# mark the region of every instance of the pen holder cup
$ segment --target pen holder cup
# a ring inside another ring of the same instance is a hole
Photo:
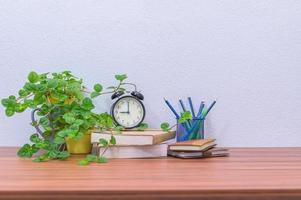
[[[179,121],[177,121],[177,131],[176,129],[177,142],[185,141],[190,140],[200,139],[204,139],[204,119],[200,119],[196,118],[183,123],[179,123]]]

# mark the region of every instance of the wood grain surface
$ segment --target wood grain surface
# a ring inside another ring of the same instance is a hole
[[[286,199],[301,199],[301,148],[230,148],[230,157],[185,160],[173,158],[149,159],[113,159],[105,164],[94,164],[85,167],[76,165],[81,156],[74,156],[66,161],[55,161],[40,163],[35,163],[27,159],[21,159],[16,156],[17,148],[0,148],[0,199],[127,199],[207,199],[259,199]]]

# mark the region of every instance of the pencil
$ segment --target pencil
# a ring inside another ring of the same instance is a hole
[[[188,97],[188,99],[191,111],[193,118],[195,118],[195,114],[192,101],[191,97]]]
[[[177,119],[181,118],[180,117],[178,114],[168,101],[168,100],[164,98],[165,102],[172,112],[173,112]]]
[[[204,114],[203,118],[205,118],[213,107],[216,103],[216,101],[214,101],[209,107],[205,114]]]
[[[201,118],[203,116],[201,116],[203,109],[205,105],[203,101],[202,101],[200,105],[199,110],[197,116],[197,118]]]
[[[183,99],[179,99],[180,104],[184,112],[186,112],[186,109],[184,104],[182,100]]]

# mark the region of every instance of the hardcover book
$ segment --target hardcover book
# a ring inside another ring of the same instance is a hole
[[[164,132],[164,131],[156,129],[150,129],[143,131],[134,130],[130,130],[122,131],[122,133],[113,133],[114,136],[116,140],[116,146],[120,146],[141,145],[152,145],[159,144],[168,140],[175,138],[175,131]],[[103,138],[109,140],[111,136],[111,133],[94,131],[91,136],[91,142],[94,143],[98,143],[99,139]]]
[[[162,157],[166,157],[167,155],[167,151],[168,145],[167,143],[163,143],[161,144],[154,145],[136,146],[113,146],[109,147],[106,151],[104,147],[99,147],[99,152],[97,152],[97,155],[101,155],[105,150],[105,152],[103,155],[104,156],[108,158],[149,158]]]
[[[169,149],[173,151],[205,151],[215,146],[216,145],[215,140],[216,139],[200,139],[198,140],[193,140],[181,142],[177,142],[177,143],[169,145]]]
[[[193,158],[203,158],[216,157],[229,156],[228,150],[224,148],[212,148],[206,151],[198,151],[192,152],[194,151],[186,152],[176,151],[168,150],[168,155],[171,156],[179,158],[188,158],[186,159]]]

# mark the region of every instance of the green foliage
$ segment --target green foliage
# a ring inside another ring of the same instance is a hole
[[[88,165],[93,162],[98,163],[107,163],[107,157],[106,159],[103,155],[107,149],[108,149],[110,145],[114,145],[116,144],[116,140],[114,136],[112,134],[111,137],[109,141],[105,139],[101,138],[99,141],[99,144],[106,149],[104,151],[101,155],[98,156],[89,154],[90,155],[87,155],[85,159],[79,161],[78,165],[84,166]]]
[[[53,143],[54,142],[56,144],[64,144],[65,143],[65,139],[64,138],[57,135],[54,139]]]
[[[137,127],[137,130],[142,131],[146,130],[149,126],[148,125],[147,123],[142,123],[138,126],[140,127]]]
[[[46,153],[41,155],[40,155],[33,159],[33,162],[41,162],[46,161],[46,160],[48,157],[48,153]]]
[[[114,129],[115,132],[117,133],[121,133],[121,131],[125,128],[121,126],[116,126]]]
[[[84,159],[85,160],[80,160],[78,164],[82,166],[85,166],[89,164],[89,161]]]
[[[21,157],[31,158],[33,155],[34,154],[39,150],[35,145],[26,144],[24,145],[18,150],[17,154],[20,158]]]
[[[104,147],[108,146],[109,143],[108,142],[106,139],[101,138],[99,141],[99,144],[103,146]]]
[[[93,88],[94,88],[94,90],[90,95],[91,98],[94,98],[100,96],[103,89],[103,86],[102,85],[98,83],[99,84],[95,84]]]
[[[48,81],[47,86],[49,88],[56,88],[58,86],[59,82],[59,80],[57,79],[52,79]]]
[[[119,81],[117,86],[112,86],[109,91],[103,91],[103,86],[98,83],[94,85],[92,92],[89,92],[83,84],[83,80],[76,77],[69,71],[65,71],[58,73],[45,73],[39,74],[31,70],[27,77],[28,81],[19,90],[17,96],[11,95],[6,98],[2,98],[1,103],[5,109],[5,113],[9,118],[17,113],[21,113],[28,109],[40,109],[37,113],[39,117],[37,121],[32,123],[33,127],[37,125],[41,127],[43,131],[43,138],[36,134],[31,135],[30,140],[31,144],[26,144],[21,147],[18,152],[18,156],[23,157],[32,158],[40,149],[44,154],[39,154],[34,158],[33,162],[40,162],[54,159],[63,160],[69,158],[69,152],[60,150],[61,145],[65,143],[67,137],[79,139],[88,131],[96,127],[102,130],[119,130],[120,127],[114,125],[112,118],[108,113],[97,114],[92,111],[95,107],[91,99],[104,94],[109,94],[125,88],[121,88],[122,82],[128,77],[124,74],[114,76]],[[106,161],[104,158],[93,159],[90,157],[88,163],[85,161],[79,163],[85,165],[92,161],[102,163]],[[113,136],[110,140],[102,143],[105,147],[116,144],[116,140]],[[55,134],[52,136],[53,130]]]
[[[181,113],[181,116],[179,120],[180,123],[185,123],[187,121],[192,119],[192,115],[190,111],[186,111],[186,112]]]
[[[90,155],[92,154],[86,156],[86,160],[89,162],[96,162],[98,158],[96,155]]]
[[[170,130],[170,126],[169,123],[165,122],[163,122],[160,127],[161,127],[162,130],[166,132],[168,132]]]
[[[97,163],[107,163],[108,161],[106,157],[101,156],[99,157],[98,158]]]
[[[103,88],[101,84],[95,84],[94,87],[95,92],[99,92],[98,93],[102,91]]]
[[[94,109],[94,106],[91,99],[87,97],[85,97],[82,102],[82,103],[81,107],[86,110],[90,111],[90,110]]]
[[[112,135],[111,134],[110,143],[111,145],[115,145],[116,143],[116,138]]]
[[[28,80],[32,83],[36,83],[39,79],[39,75],[36,73],[37,72],[31,71],[28,76]]]
[[[121,74],[119,75],[115,75],[116,80],[119,80],[121,82],[125,80],[126,78],[127,80],[127,75],[125,74]]]
[[[181,113],[181,116],[178,121],[180,123],[186,123],[187,121],[192,119],[192,115],[190,111],[186,111],[186,112]],[[161,123],[161,128],[164,132],[168,132],[169,131],[177,125],[177,124],[172,125],[174,126],[170,126],[170,124],[166,122],[162,122],[164,123]]]
[[[63,116],[63,118],[67,124],[73,124],[75,122],[76,118],[74,117],[76,117],[75,113],[71,112],[67,113],[66,112]]]

